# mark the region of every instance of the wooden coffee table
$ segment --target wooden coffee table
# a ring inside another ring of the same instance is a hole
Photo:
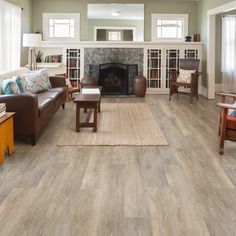
[[[80,132],[80,128],[83,127],[93,127],[93,132],[97,132],[97,112],[100,112],[100,107],[101,95],[99,94],[80,94],[75,97],[74,101],[76,104],[76,132]],[[94,118],[93,122],[89,122],[92,111],[87,113],[86,121],[82,123],[81,121],[80,123],[80,109],[82,108],[85,110],[89,109],[93,110]]]

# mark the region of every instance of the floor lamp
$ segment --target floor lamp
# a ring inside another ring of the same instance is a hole
[[[31,70],[35,70],[37,69],[36,58],[36,52],[35,48],[37,47],[41,47],[42,39],[42,35],[40,34],[24,34],[23,37],[23,47],[29,47],[28,65],[28,68]]]

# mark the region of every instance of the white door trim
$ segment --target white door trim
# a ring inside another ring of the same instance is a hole
[[[225,4],[215,8],[208,10],[207,15],[207,69],[208,89],[208,99],[214,99],[215,97],[215,51],[216,37],[215,39],[216,33],[216,15],[219,14],[236,9],[236,0],[233,1]]]

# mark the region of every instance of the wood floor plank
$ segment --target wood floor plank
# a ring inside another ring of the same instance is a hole
[[[169,236],[197,235],[232,236],[236,235],[236,143],[227,141],[225,145],[225,156],[218,156],[218,135],[219,110],[215,105],[216,101],[207,100],[201,97],[198,102],[191,104],[187,98],[181,97],[170,102],[166,95],[148,95],[144,98],[126,97],[122,98],[114,97],[103,97],[103,103],[146,103],[161,129],[169,145],[165,147],[103,146],[56,146],[57,141],[63,133],[60,128],[75,116],[75,106],[71,103],[66,104],[65,110],[59,110],[40,134],[39,143],[34,147],[22,141],[28,141],[23,137],[17,140],[14,155],[5,158],[5,163],[0,169],[0,235],[32,235],[83,235],[104,236],[108,235],[129,236],[145,236],[158,235]]]

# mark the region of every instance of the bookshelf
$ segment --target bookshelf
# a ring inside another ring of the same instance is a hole
[[[184,45],[161,45],[161,44],[156,47],[149,47],[145,49],[145,57],[144,69],[145,67],[144,74],[147,79],[147,93],[151,94],[160,93],[164,93],[164,94],[169,92],[170,84],[170,71],[179,71],[179,61],[181,58],[190,59],[201,59],[201,45],[188,44]],[[201,72],[201,62],[199,70]]]
[[[67,49],[66,52],[66,69],[67,75],[70,80],[73,87],[79,87],[80,79],[80,49]]]
[[[170,88],[170,72],[173,71],[178,71],[179,69],[180,50],[178,49],[167,49],[166,52],[166,73],[165,88]]]
[[[162,71],[161,66],[162,60],[161,56],[162,54],[162,50],[160,49],[148,49],[147,56],[147,87],[150,88],[161,88],[161,75]]]

